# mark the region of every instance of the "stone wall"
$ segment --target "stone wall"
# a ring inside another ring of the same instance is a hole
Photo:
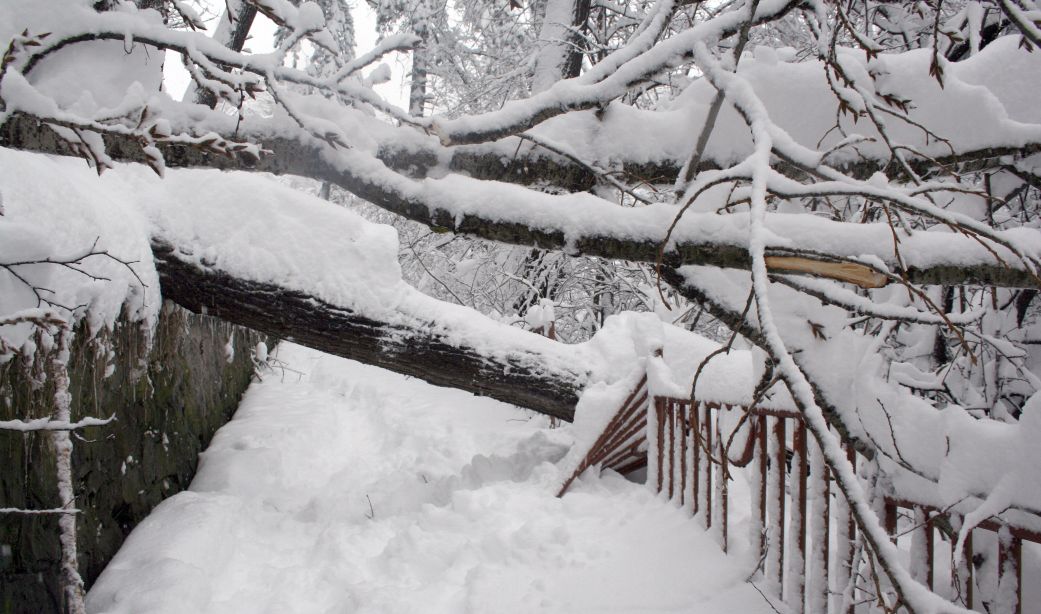
[[[257,333],[166,304],[151,343],[141,326],[121,321],[114,330],[91,340],[78,329],[73,348],[71,366],[73,418],[117,416],[113,424],[81,430],[74,435],[73,471],[76,482],[80,571],[89,587],[135,525],[163,499],[187,487],[196,469],[198,457],[217,429],[231,417],[253,374],[250,350],[264,338]],[[0,614],[61,612],[63,608],[58,582],[60,554],[56,516],[0,515]],[[58,507],[53,454],[48,433],[20,433],[0,430],[0,506],[38,509]],[[17,359],[0,367],[0,420],[48,416],[51,411],[51,387],[35,385],[32,365]],[[228,341],[235,350],[229,358]]]

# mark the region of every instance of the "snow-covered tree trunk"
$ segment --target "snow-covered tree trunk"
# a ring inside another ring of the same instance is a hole
[[[61,508],[66,512],[59,515],[58,520],[60,533],[62,582],[68,614],[85,614],[83,581],[79,572],[76,526],[76,510],[74,484],[72,470],[72,456],[73,446],[70,430],[54,430],[51,434],[56,457],[57,484]],[[55,339],[56,343],[50,363],[50,374],[53,382],[55,410],[52,419],[60,423],[71,423],[71,395],[69,389],[70,382],[68,373],[72,332],[67,325],[60,328]]]
[[[221,16],[213,36],[214,40],[231,50],[242,51],[257,13],[256,5],[248,0],[225,0],[225,9]],[[198,88],[197,83],[191,80],[183,96],[183,100],[193,100],[198,103],[213,107],[217,104],[217,99],[212,91]]]
[[[194,312],[205,313],[242,326],[336,355],[357,360],[423,379],[433,384],[458,388],[571,421],[585,377],[582,365],[576,364],[573,370],[553,370],[545,366],[552,361],[534,352],[491,353],[453,341],[450,336],[438,331],[438,320],[395,318],[380,321],[301,293],[272,285],[237,279],[218,270],[206,270],[180,256],[172,245],[154,245],[154,251],[162,285],[163,296]]]
[[[582,34],[589,16],[591,1],[587,0],[547,0],[538,40],[539,47],[535,57],[535,64],[532,82],[532,93],[538,93],[546,90],[562,78],[570,78],[577,77],[581,71],[583,56],[583,45]]]
[[[409,97],[409,114],[415,117],[422,117],[427,103],[427,87],[429,76],[428,59],[425,48],[421,45],[413,53],[410,74]],[[416,32],[425,42],[428,36],[425,25],[417,26]]]

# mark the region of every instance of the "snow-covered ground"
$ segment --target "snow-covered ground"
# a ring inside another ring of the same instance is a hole
[[[95,613],[310,613],[613,612],[715,612],[768,613],[773,610],[745,579],[752,563],[742,556],[725,557],[699,524],[643,487],[612,474],[580,480],[562,500],[553,496],[561,476],[554,462],[563,456],[571,440],[570,426],[549,430],[546,418],[511,406],[291,345],[282,345],[278,357],[299,372],[271,373],[250,388],[233,421],[220,430],[206,452],[191,488],[165,501],[132,534],[88,595],[88,611]]]

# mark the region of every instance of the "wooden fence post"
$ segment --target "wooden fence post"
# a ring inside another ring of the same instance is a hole
[[[807,610],[812,613],[827,613],[829,596],[830,526],[830,471],[825,462],[820,447],[814,442],[810,447],[810,489],[813,505],[810,513],[809,546],[810,556],[808,576],[809,580],[808,585]]]
[[[1005,607],[1000,614],[1022,614],[1022,583],[1021,579],[1022,559],[1022,549],[1021,540],[1012,534],[1008,527],[1002,527],[998,532],[999,551],[998,562],[998,593],[997,598],[1000,605]],[[1010,598],[1013,602],[1009,603]],[[1012,608],[1008,609],[1009,604]]]
[[[785,532],[786,466],[786,419],[782,417],[774,417],[772,430],[774,451],[769,472],[770,478],[768,506],[769,536],[770,546],[766,569],[771,575],[783,599],[784,575]]]
[[[692,512],[695,516],[700,511],[701,493],[701,455],[702,441],[700,419],[700,403],[692,399],[690,407],[691,434],[693,442],[693,448],[692,479],[693,483]]]
[[[704,412],[702,422],[704,447],[706,454],[706,461],[704,464],[704,490],[705,494],[704,505],[704,511],[705,525],[706,529],[711,528],[713,519],[713,449],[712,418],[711,409],[708,403],[701,403]]]
[[[789,533],[794,543],[789,555],[788,577],[789,581],[787,604],[798,614],[805,612],[806,542],[807,474],[807,430],[803,421],[799,420],[794,424],[793,441],[794,454],[792,470],[791,491],[793,502],[790,519],[792,527]]]
[[[729,527],[728,516],[728,460],[726,446],[727,440],[724,436],[721,425],[724,412],[730,410],[729,406],[721,405],[717,410],[716,423],[716,437],[719,460],[717,472],[717,501],[721,531],[722,549],[725,554],[728,550],[728,531]]]
[[[665,400],[661,397],[655,397],[654,409],[656,413],[657,449],[657,492],[661,492],[663,485],[663,472],[664,432],[664,406]]]
[[[680,429],[680,502],[681,507],[686,507],[687,474],[688,468],[687,458],[688,452],[688,421],[687,417],[688,407],[686,404],[675,403],[674,407],[674,411],[678,411],[677,424]]]

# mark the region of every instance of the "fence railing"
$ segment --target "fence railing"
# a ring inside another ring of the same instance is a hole
[[[590,467],[612,468],[623,474],[646,465],[654,487],[714,531],[724,552],[731,547],[731,486],[737,471],[745,472],[750,488],[749,541],[759,555],[760,570],[770,591],[794,612],[845,614],[870,609],[872,593],[877,588],[870,573],[872,565],[857,540],[857,530],[845,498],[833,488],[830,473],[798,412],[664,397],[648,397],[645,377],[620,407],[591,449],[560,490],[561,496],[576,477]],[[881,502],[885,527],[894,540],[910,538],[911,572],[918,581],[948,595],[961,606],[992,612],[1022,613],[1023,540],[1041,544],[1041,533],[991,518],[977,525],[967,538],[960,565],[935,565],[938,551],[949,556],[962,520],[957,514],[907,499],[886,496]],[[847,457],[855,465],[862,459],[847,445]]]
[[[647,378],[644,374],[627,398],[620,406],[584,457],[563,484],[556,496],[562,496],[577,477],[591,467],[598,466],[602,469],[610,468],[624,475],[645,466],[647,461],[646,446],[646,432],[648,399]]]

